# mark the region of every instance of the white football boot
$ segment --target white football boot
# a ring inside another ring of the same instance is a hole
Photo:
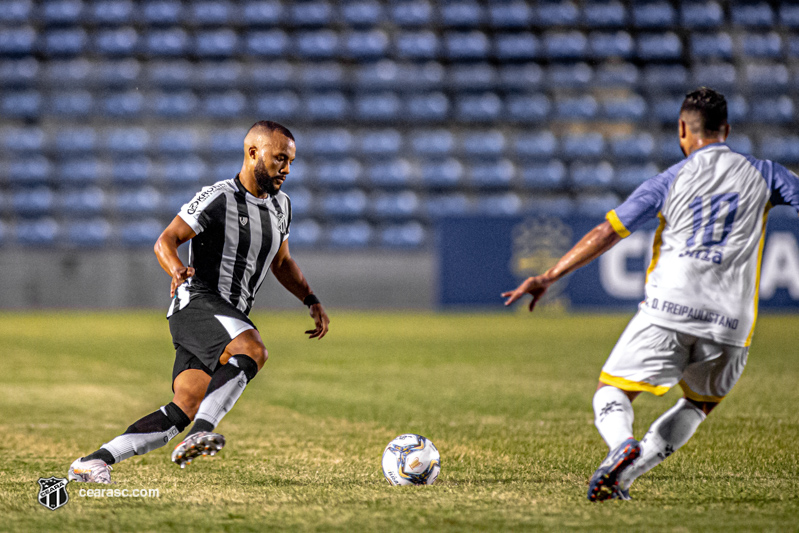
[[[68,478],[70,481],[83,482],[91,482],[96,483],[111,484],[110,472],[113,468],[100,459],[96,459],[85,461],[81,458],[77,458],[71,465],[68,472]]]
[[[212,456],[219,452],[225,445],[225,436],[216,433],[203,431],[189,435],[179,444],[175,448],[170,459],[182,468],[191,463],[193,459],[201,455],[208,455]]]

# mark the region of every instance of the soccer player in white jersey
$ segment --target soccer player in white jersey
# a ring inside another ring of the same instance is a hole
[[[601,255],[648,220],[658,218],[659,226],[654,237],[652,261],[647,271],[645,299],[614,347],[601,372],[593,403],[596,426],[610,451],[589,482],[588,500],[629,499],[628,489],[635,479],[653,468],[686,443],[713,408],[729,393],[744,369],[756,319],[760,266],[768,210],[774,205],[787,204],[799,210],[799,177],[779,164],[734,152],[724,143],[729,133],[726,101],[720,93],[704,87],[686,95],[678,120],[679,143],[686,158],[638,187],[625,202],[607,214],[606,221],[589,232],[546,273],[527,279],[514,290],[504,293],[506,306],[531,293],[530,311],[552,283]],[[679,383],[685,396],[653,423],[640,443],[633,438],[633,400],[643,391],[660,396]]]
[[[217,453],[225,444],[225,438],[214,431],[222,418],[233,406],[267,359],[267,351],[257,329],[248,316],[256,293],[270,269],[283,286],[308,306],[316,328],[305,332],[312,338],[323,338],[327,332],[330,319],[289,252],[288,239],[291,216],[291,202],[281,188],[290,171],[296,150],[293,135],[286,127],[270,121],[260,121],[252,126],[244,140],[244,159],[240,173],[234,179],[224,180],[203,189],[183,207],[156,242],[155,252],[161,265],[170,276],[172,301],[167,315],[176,353],[172,376],[173,401],[130,425],[126,431],[87,456],[74,460],[67,474],[72,481],[110,483],[110,466],[135,455],[142,455],[165,445],[194,421],[192,429],[172,453],[172,460],[183,468],[197,456]],[[178,246],[190,241],[189,266],[184,265],[178,255]]]

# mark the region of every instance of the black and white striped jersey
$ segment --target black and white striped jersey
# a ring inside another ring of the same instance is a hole
[[[214,292],[246,314],[251,310],[255,295],[268,273],[271,263],[283,241],[288,238],[291,219],[291,203],[289,197],[283,192],[261,199],[248,192],[237,177],[233,179],[221,181],[204,188],[189,202],[181,207],[178,216],[188,224],[197,235],[190,240],[189,265],[195,268],[195,275],[178,288],[167,315],[185,307],[195,294]]]

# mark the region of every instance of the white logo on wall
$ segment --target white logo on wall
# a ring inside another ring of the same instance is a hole
[[[609,251],[600,257],[599,262],[600,283],[609,296],[620,299],[643,299],[646,270],[651,260],[653,232],[640,232],[631,235],[621,241]],[[799,300],[799,245],[793,233],[776,231],[768,235],[761,268],[760,300],[772,299],[778,289],[786,289],[792,299]],[[631,263],[642,264],[642,268],[630,269]]]

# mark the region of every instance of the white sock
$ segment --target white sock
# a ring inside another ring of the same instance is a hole
[[[604,386],[597,390],[593,398],[593,405],[595,416],[595,424],[600,434],[611,451],[624,441],[633,436],[633,427],[634,415],[632,404],[626,394],[621,390],[612,386]]]
[[[687,442],[694,433],[700,424],[706,417],[705,413],[688,400],[682,398],[670,409],[663,414],[653,423],[641,442],[642,450],[641,456],[621,474],[620,483],[623,488],[629,488],[633,481],[659,464]]]
[[[248,382],[248,379],[243,371],[238,373],[235,377],[217,389],[207,394],[201,403],[195,418],[195,424],[197,420],[204,420],[210,423],[215,427],[218,425],[224,415],[231,409],[242,394]]]

